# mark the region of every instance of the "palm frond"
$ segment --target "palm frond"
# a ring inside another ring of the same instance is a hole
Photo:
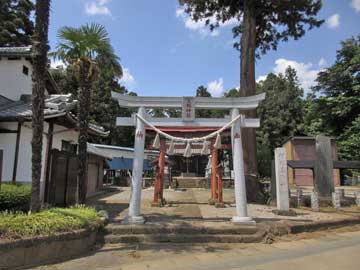
[[[106,67],[111,69],[114,75],[118,77],[122,77],[122,68],[120,64],[120,58],[115,54],[106,30],[105,27],[97,23],[92,23],[78,27],[80,28],[68,27],[64,27],[60,28],[57,35],[59,39],[56,49],[56,51],[51,53],[52,57],[60,59],[66,63],[71,64],[75,63],[79,59],[84,57],[89,59],[97,65]]]

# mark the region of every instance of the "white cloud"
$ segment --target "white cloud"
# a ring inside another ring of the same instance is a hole
[[[334,14],[328,18],[326,22],[327,26],[332,29],[339,27],[340,23],[340,15],[338,14]]]
[[[123,71],[123,75],[121,79],[120,78],[120,83],[124,84],[127,87],[132,87],[135,83],[135,79],[133,75],[131,74],[129,69],[128,68],[124,68]]]
[[[351,7],[352,7],[354,8],[356,12],[360,12],[360,0],[352,0],[351,3]]]
[[[213,97],[218,97],[222,96],[225,91],[224,89],[223,82],[223,78],[219,78],[218,80],[214,80],[214,81],[208,83],[207,87],[209,92],[210,92]]]
[[[64,68],[66,67],[65,63],[61,60],[56,59],[58,60],[51,59],[50,67],[55,69],[59,67]]]
[[[321,58],[318,63],[318,66],[321,68],[325,67],[327,63],[325,59],[323,58]]]
[[[209,36],[218,36],[220,33],[219,29],[216,29],[212,31],[211,32],[206,24],[206,19],[201,19],[197,21],[195,21],[185,12],[184,8],[181,7],[176,9],[176,16],[177,18],[181,18],[186,28],[193,31],[200,33],[202,37]],[[238,21],[235,17],[223,23],[220,23],[220,27],[232,26],[238,23]],[[209,18],[211,24],[216,22],[216,18],[217,17],[213,16]]]
[[[111,12],[107,6],[107,4],[111,1],[109,0],[96,0],[94,1],[85,3],[85,13],[89,15],[111,15]]]
[[[275,61],[275,67],[273,68],[273,72],[277,74],[281,73],[284,74],[286,70],[289,66],[296,70],[299,81],[301,86],[305,91],[310,89],[315,83],[315,79],[317,78],[317,74],[322,70],[314,68],[313,69],[313,64],[309,62],[310,63],[303,63],[295,61],[282,58],[280,58]],[[261,76],[256,80],[259,81],[262,79],[266,78],[266,76]]]
[[[267,76],[265,75],[261,75],[263,76],[259,76],[256,81],[258,84],[261,80],[262,81],[266,80]]]

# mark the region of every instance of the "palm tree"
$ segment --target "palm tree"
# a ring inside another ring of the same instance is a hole
[[[98,76],[98,69],[101,67],[111,71],[115,76],[120,78],[122,75],[122,68],[119,62],[119,57],[115,55],[113,48],[110,43],[106,29],[102,25],[93,23],[82,26],[78,28],[70,27],[63,27],[58,32],[59,41],[55,52],[51,53],[53,57],[63,61],[67,65],[71,65],[75,73],[79,86],[78,120],[79,136],[78,140],[79,148],[78,160],[79,166],[79,202],[85,204],[87,184],[87,147],[91,89]]]
[[[44,115],[44,103],[45,81],[48,60],[47,55],[49,47],[48,44],[48,30],[49,22],[50,0],[37,0],[35,8],[35,30],[32,39],[33,48],[32,46],[33,69],[32,80],[33,80],[32,97],[32,125],[33,135],[31,143],[32,147],[32,181],[31,202],[30,206],[31,212],[35,213],[40,211],[41,204],[40,201],[40,189],[42,144]]]

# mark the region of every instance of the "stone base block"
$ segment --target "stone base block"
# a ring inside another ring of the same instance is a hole
[[[254,220],[250,217],[244,217],[234,216],[233,218],[232,216],[232,221],[234,224],[243,225],[251,225],[255,226],[256,224],[255,220]]]
[[[125,225],[136,224],[144,224],[145,222],[145,220],[143,216],[126,216],[122,221],[121,223]]]

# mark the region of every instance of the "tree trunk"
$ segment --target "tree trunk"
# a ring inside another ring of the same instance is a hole
[[[45,81],[48,57],[47,59],[47,53],[49,48],[48,43],[48,30],[49,20],[50,0],[36,0],[35,15],[36,20],[35,25],[35,32],[33,38],[33,71],[32,78],[33,82],[32,97],[32,125],[33,135],[31,143],[32,147],[32,181],[31,202],[30,209],[32,213],[39,212],[41,207],[40,194],[40,189],[42,154],[43,125],[44,117],[44,103]]]
[[[254,95],[256,91],[255,72],[255,63],[256,41],[256,23],[255,12],[249,1],[247,0],[244,5],[243,32],[241,38],[241,55],[240,94],[242,96],[249,96]],[[245,129],[243,132],[243,137],[245,142],[244,146],[245,174],[249,175],[252,174],[257,175],[256,152],[256,142],[255,129]],[[247,117],[253,117],[256,115],[256,111],[247,112]]]
[[[243,26],[241,38],[240,85],[240,96],[250,96],[256,94],[255,67],[256,49],[256,10],[251,0],[245,0],[244,7],[244,11]],[[256,133],[255,129],[246,128],[248,129],[242,129],[242,135],[244,142],[244,168],[247,186],[247,195],[249,201],[256,201],[261,187],[256,182],[257,172],[256,149]],[[247,118],[256,118],[256,110],[244,112]]]
[[[79,149],[78,157],[79,171],[78,177],[79,181],[79,203],[83,204],[86,202],[87,184],[87,149],[88,131],[89,121],[90,99],[90,95],[91,87],[92,83],[89,77],[91,66],[91,62],[87,59],[81,59],[79,74],[79,83],[80,87],[78,109],[78,119],[79,135],[78,139]]]

